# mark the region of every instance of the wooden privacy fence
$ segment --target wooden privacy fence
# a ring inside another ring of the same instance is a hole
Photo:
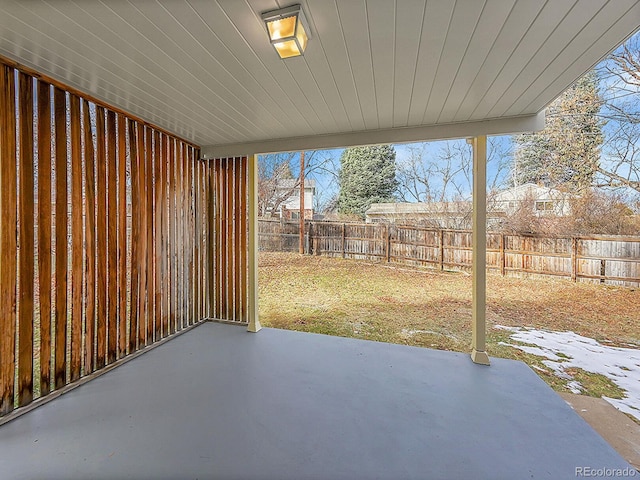
[[[247,161],[246,157],[201,162],[198,147],[35,73],[6,62],[0,64],[0,313],[0,417],[134,353],[209,317],[239,322],[247,322]]]
[[[487,268],[503,275],[522,274],[566,277],[574,281],[584,281],[629,286],[640,286],[640,237],[592,236],[552,238],[532,235],[517,235],[489,232],[487,236]],[[307,222],[307,253],[357,259],[424,265],[439,269],[454,269],[469,270],[472,265],[472,232],[464,230],[433,229],[414,226],[324,222]],[[298,224],[271,220],[259,220],[260,246],[261,250],[280,251],[298,251]]]

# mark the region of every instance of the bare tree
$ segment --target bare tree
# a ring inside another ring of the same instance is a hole
[[[278,212],[282,203],[292,196],[300,186],[299,165],[299,152],[284,152],[275,154],[264,155],[258,156],[258,207],[260,216],[271,216]],[[334,182],[337,177],[336,159],[329,150],[305,151],[305,178],[312,178],[321,175],[327,176]],[[321,194],[316,196],[324,198]]]
[[[463,140],[445,141],[433,154],[429,150],[429,144],[425,142],[406,146],[408,154],[397,161],[398,166],[397,177],[399,183],[398,196],[403,202],[442,202],[456,200],[469,197],[472,185],[472,171],[473,165],[471,147]],[[510,143],[503,137],[489,137],[487,157],[488,172],[487,187],[490,192],[501,188],[505,185],[511,161]]]
[[[599,66],[598,70],[602,79],[604,104],[602,109],[604,118],[608,121],[602,159],[597,171],[598,175],[595,184],[602,187],[626,187],[640,193],[640,35],[635,35],[613,53]]]

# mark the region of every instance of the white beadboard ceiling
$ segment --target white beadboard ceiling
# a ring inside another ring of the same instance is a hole
[[[544,107],[640,26],[640,1],[634,0],[293,0],[90,0],[0,1],[0,53],[202,146],[204,155],[219,156],[262,152],[503,133],[540,128]],[[302,3],[313,33],[304,57],[281,60],[269,43],[260,13],[294,3]]]

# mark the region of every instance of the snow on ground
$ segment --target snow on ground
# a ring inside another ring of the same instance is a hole
[[[495,328],[511,331],[510,339],[529,345],[505,344],[528,353],[546,358],[542,363],[552,370],[561,378],[569,380],[571,377],[565,370],[569,368],[579,368],[592,373],[602,374],[626,392],[625,398],[621,399],[603,398],[622,411],[632,415],[640,421],[640,350],[636,349],[613,347],[603,345],[593,339],[581,336],[572,332],[556,332],[514,327],[495,326]],[[575,393],[579,393],[581,389],[579,383],[572,380],[566,385]]]

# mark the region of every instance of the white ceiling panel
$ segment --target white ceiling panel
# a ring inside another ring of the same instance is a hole
[[[294,3],[281,0],[29,0],[0,2],[0,54],[157,125],[203,147],[205,154],[252,153],[266,150],[415,140],[513,131],[540,126],[538,113],[553,99],[640,26],[640,0],[300,0],[310,23],[311,36],[305,56],[281,61],[268,41],[260,13]]]

